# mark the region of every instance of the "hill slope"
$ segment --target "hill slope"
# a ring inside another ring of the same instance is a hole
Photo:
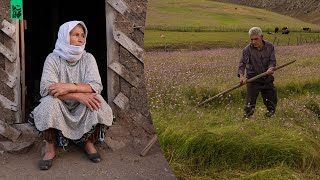
[[[291,30],[299,30],[303,27],[310,27],[319,30],[319,26],[309,23],[287,16],[261,9],[245,6],[231,4],[206,0],[161,0],[149,0],[147,20],[146,28],[156,30],[187,31],[245,31],[253,26],[259,26],[266,30],[271,30],[276,26],[282,27],[283,26],[289,26]],[[234,0],[228,0],[231,2]]]
[[[213,0],[216,1],[244,5],[253,7],[262,8],[273,11],[278,13],[287,15],[301,19],[301,20],[317,24],[320,24],[320,1],[318,0]]]

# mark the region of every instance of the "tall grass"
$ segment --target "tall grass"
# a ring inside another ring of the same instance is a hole
[[[256,122],[254,123],[249,121],[220,127],[208,128],[191,130],[175,129],[171,128],[159,131],[161,144],[164,149],[175,152],[175,156],[169,156],[169,159],[175,158],[184,159],[191,162],[190,166],[196,170],[211,169],[222,170],[232,168],[245,171],[247,170],[268,168],[280,165],[285,165],[294,169],[303,170],[311,169],[316,171],[319,166],[319,155],[317,152],[319,145],[313,142],[313,140],[302,134],[296,137],[297,131],[302,130],[298,127],[293,127],[285,131],[280,127],[275,127],[264,122]],[[186,116],[182,116],[189,121],[194,121]],[[169,114],[175,114],[173,111]]]

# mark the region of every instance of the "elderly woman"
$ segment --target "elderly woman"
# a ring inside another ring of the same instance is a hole
[[[40,86],[41,102],[33,111],[35,127],[40,131],[46,144],[44,157],[40,161],[40,170],[48,170],[52,165],[52,161],[55,156],[55,148],[56,142],[63,146],[67,145],[68,139],[76,143],[82,143],[85,153],[90,160],[94,162],[100,162],[101,158],[94,145],[94,144],[103,133],[102,129],[107,126],[111,126],[113,122],[112,110],[100,94],[103,88],[96,61],[93,55],[84,50],[88,33],[87,29],[84,23],[80,21],[72,21],[64,23],[60,26],[54,51],[48,55],[44,64]]]

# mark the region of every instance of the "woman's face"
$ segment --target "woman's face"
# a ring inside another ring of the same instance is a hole
[[[70,45],[79,46],[84,45],[84,44],[86,40],[84,30],[82,26],[80,25],[78,25],[74,27],[70,32]]]

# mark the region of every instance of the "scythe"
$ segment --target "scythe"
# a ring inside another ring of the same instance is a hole
[[[231,88],[228,89],[210,98],[209,98],[206,100],[198,104],[197,107],[202,105],[217,98],[221,97],[225,94],[244,85],[245,84],[240,83],[236,85]],[[262,73],[251,78],[246,81],[246,83],[249,83],[255,81],[257,79],[265,76],[268,75],[267,72],[263,72],[265,73]],[[292,60],[294,61],[291,61],[275,68],[274,67],[274,71],[278,70],[295,62],[297,60]]]

